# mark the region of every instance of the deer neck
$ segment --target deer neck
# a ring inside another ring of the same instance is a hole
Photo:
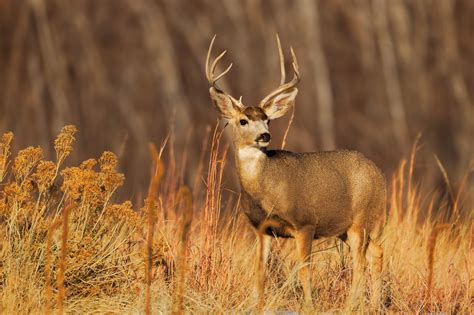
[[[264,148],[251,147],[247,146],[245,147],[236,148],[236,159],[238,167],[239,175],[241,183],[243,189],[247,190],[254,186],[258,182],[261,175],[263,171],[263,167],[266,160],[267,156]]]

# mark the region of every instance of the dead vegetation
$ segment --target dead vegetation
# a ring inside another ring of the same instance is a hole
[[[2,312],[50,312],[63,309],[67,312],[130,312],[143,309],[153,312],[212,312],[233,311],[242,312],[255,310],[258,302],[250,290],[258,279],[255,258],[257,254],[256,235],[238,213],[238,196],[228,201],[222,200],[222,176],[227,149],[220,150],[221,133],[216,130],[211,142],[208,176],[205,182],[193,190],[178,183],[159,158],[167,148],[163,144],[160,151],[152,150],[155,164],[149,193],[143,209],[136,209],[131,202],[115,203],[112,198],[115,190],[123,184],[123,175],[117,172],[117,158],[112,152],[104,152],[98,160],[88,159],[76,167],[65,167],[61,164],[71,152],[76,129],[72,126],[65,126],[55,142],[56,161],[43,160],[41,148],[30,147],[19,151],[14,158],[9,159],[12,133],[3,134],[0,146],[5,167],[0,170],[4,174],[0,188],[0,230],[2,234],[0,252],[0,279]],[[467,313],[472,310],[473,294],[472,280],[473,246],[472,205],[466,204],[463,194],[455,195],[455,204],[443,198],[439,191],[422,196],[420,184],[412,182],[415,154],[402,164],[391,180],[390,207],[387,212],[383,238],[385,260],[384,279],[385,308],[390,312],[428,312]],[[347,250],[327,240],[315,241],[311,268],[314,279],[313,290],[318,293],[314,302],[317,311],[341,311],[349,287],[351,270]],[[263,308],[271,310],[300,310],[302,294],[296,278],[296,263],[292,256],[293,241],[279,239],[269,262]],[[229,204],[235,210],[221,213],[222,202]]]

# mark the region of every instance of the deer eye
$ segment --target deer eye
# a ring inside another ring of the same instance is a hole
[[[240,120],[240,125],[242,125],[242,126],[247,124],[249,122],[247,120],[243,119]]]

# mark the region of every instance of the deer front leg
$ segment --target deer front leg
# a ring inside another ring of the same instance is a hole
[[[266,224],[262,224],[258,230],[257,267],[257,282],[256,291],[258,299],[258,307],[261,309],[264,305],[264,297],[265,277],[265,273],[266,265],[271,249],[271,245],[272,237],[268,235],[264,234],[266,228]]]
[[[308,308],[313,306],[312,299],[311,286],[310,265],[311,258],[312,242],[314,237],[315,229],[311,226],[306,226],[301,229],[297,230],[294,234],[298,254],[301,265],[299,272],[299,279],[302,285],[304,294],[305,304]]]

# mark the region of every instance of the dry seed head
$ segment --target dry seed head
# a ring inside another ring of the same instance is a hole
[[[120,222],[124,222],[131,227],[138,227],[140,223],[140,216],[133,210],[131,201],[126,201],[122,204],[117,204],[108,206],[105,211],[106,217],[114,223]]]
[[[20,188],[19,188],[18,184],[14,182],[9,182],[11,183],[6,184],[3,190],[7,198],[10,197],[12,197],[19,193]]]
[[[53,183],[55,178],[56,170],[56,165],[54,162],[50,161],[40,161],[36,169],[36,171],[33,175],[33,179],[34,179],[38,186],[39,191],[42,192],[46,191]]]
[[[98,162],[94,159],[89,159],[84,161],[80,164],[79,168],[83,170],[92,170],[92,169],[97,163]]]
[[[108,151],[104,151],[99,160],[99,164],[101,172],[106,172],[110,170],[114,170],[117,168],[118,162],[117,156],[112,152]]]
[[[95,160],[90,159],[81,163],[80,167],[71,167],[64,169],[61,173],[64,179],[61,189],[69,195],[72,199],[77,201],[81,200],[95,206],[100,205],[104,200],[102,191],[99,184],[99,174],[92,169],[96,162]]]
[[[101,182],[101,186],[104,187],[106,193],[111,193],[119,186],[123,185],[124,179],[124,175],[116,171],[116,168],[118,164],[118,160],[116,155],[109,151],[105,151],[102,155],[99,160],[99,165],[101,172],[100,176]]]
[[[33,182],[30,180],[26,180],[20,187],[20,192],[18,198],[21,202],[26,202],[32,200],[32,198],[31,198],[34,188]]]
[[[94,168],[97,164],[97,160],[91,159],[82,162],[79,167],[71,167],[64,169],[60,174],[65,178],[61,189],[65,192],[67,191],[69,195],[73,200],[87,202],[94,206],[98,206],[105,203],[115,189],[122,185],[124,180],[124,175],[115,170],[117,163],[117,157],[111,152],[105,152],[99,160],[99,166],[102,172],[97,172]]]
[[[67,191],[72,200],[77,200],[81,196],[82,188],[81,188],[83,184],[81,179],[81,170],[76,167],[65,168],[61,173],[61,175],[64,179],[63,184],[60,189],[64,192]]]
[[[114,171],[112,172],[104,173],[100,173],[100,179],[101,187],[103,187],[105,193],[112,193],[116,188],[121,187],[123,183],[125,178],[123,174]]]
[[[5,185],[5,187],[3,191],[5,195],[4,201],[5,203],[6,211],[10,211],[13,209],[12,204],[14,201],[20,205],[24,208],[22,212],[24,212],[28,202],[31,203],[32,199],[33,186],[31,181],[26,181],[21,186],[16,182],[11,182]]]
[[[0,149],[7,148],[9,148],[12,140],[13,140],[14,137],[12,132],[5,132],[0,139]]]
[[[78,176],[70,176],[68,182],[66,183],[66,176],[64,176],[65,180],[64,184],[69,184],[70,186],[70,196],[75,199],[79,199],[79,197],[83,197],[80,199],[92,206],[97,206],[101,205],[104,201],[103,194],[98,183],[98,174],[92,170],[81,170],[77,172],[73,172]]]
[[[67,125],[62,128],[54,143],[54,146],[56,153],[58,164],[62,163],[67,156],[72,152],[72,145],[75,140],[74,134],[78,131],[74,125]]]
[[[30,146],[25,149],[20,151],[14,161],[12,170],[18,182],[22,182],[28,177],[32,170],[36,165],[43,157],[43,150],[39,147],[32,147]]]

